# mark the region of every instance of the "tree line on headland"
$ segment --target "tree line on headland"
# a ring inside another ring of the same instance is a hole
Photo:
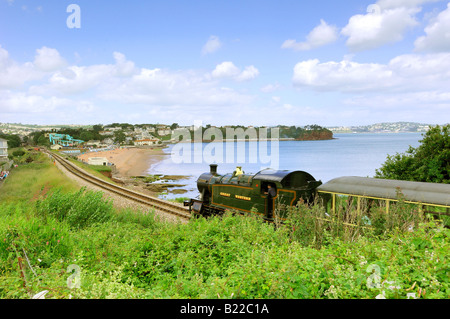
[[[326,128],[316,125],[308,125],[303,127],[279,125],[275,127],[255,127],[251,126],[247,127],[238,125],[234,126],[227,126],[219,127],[207,125],[205,127],[190,129],[190,137],[192,141],[196,141],[196,132],[201,133],[203,143],[204,142],[217,141],[221,141],[224,139],[231,140],[239,136],[244,139],[253,140],[259,139],[260,140],[270,139],[291,140],[303,141],[322,140],[326,140],[333,139],[333,132]]]
[[[180,126],[177,122],[171,125],[153,124],[141,124],[113,123],[108,125],[99,124],[90,126],[70,127],[65,127],[37,130],[27,135],[21,136],[14,134],[5,134],[0,131],[0,138],[7,139],[9,147],[19,147],[22,143],[33,145],[51,146],[48,137],[48,133],[53,133],[66,134],[71,136],[75,139],[86,141],[93,140],[102,140],[108,137],[112,138],[115,143],[122,144],[125,142],[127,134],[138,129],[144,130],[153,128],[151,135],[163,141],[171,139],[171,134],[159,135],[159,130],[154,128],[163,128],[173,133],[178,129],[187,129],[193,141],[196,131],[201,129],[202,142],[207,142],[210,140],[204,138],[204,133],[209,129],[213,128],[222,134],[223,139],[227,137],[227,130],[237,131],[240,130],[247,134],[247,138],[250,138],[249,131],[254,131],[257,138],[270,138],[277,137],[281,139],[287,139],[303,141],[310,140],[324,140],[333,139],[333,132],[326,128],[316,125],[308,125],[303,127],[278,125],[274,127],[258,127],[237,125],[217,127],[209,124],[201,127],[187,126]],[[110,128],[116,128],[112,136],[103,134]],[[278,129],[280,134],[272,134],[272,129]],[[218,140],[217,136],[213,136],[213,140]],[[259,134],[264,130],[264,134]]]

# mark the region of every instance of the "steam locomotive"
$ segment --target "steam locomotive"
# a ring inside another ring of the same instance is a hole
[[[275,204],[279,215],[276,216],[282,220],[287,218],[286,206],[295,206],[300,200],[308,203],[314,200],[316,188],[322,184],[322,181],[317,181],[309,173],[301,171],[277,170],[268,169],[260,171],[256,174],[245,174],[239,167],[232,173],[221,175],[217,173],[217,164],[210,164],[210,171],[202,174],[197,181],[197,186],[200,193],[200,199],[191,199],[184,202],[184,206],[189,206],[190,213],[194,215],[200,215],[206,217],[223,213],[226,209],[234,210],[242,214],[256,214],[268,221],[274,221]],[[269,195],[269,186],[275,190],[274,196]]]
[[[335,178],[324,184],[320,181],[316,181],[313,176],[303,171],[295,171],[266,169],[251,175],[243,173],[239,167],[232,173],[221,175],[217,173],[217,165],[211,164],[209,172],[202,174],[197,181],[197,186],[200,193],[200,199],[191,199],[184,202],[184,206],[189,206],[190,213],[195,216],[208,216],[220,214],[228,209],[236,211],[242,214],[254,214],[263,217],[266,221],[271,222],[275,221],[274,211],[278,212],[276,217],[282,221],[286,219],[290,206],[296,206],[300,200],[308,204],[318,199],[320,204],[331,213],[336,213],[339,198],[343,197],[347,206],[355,201],[358,214],[365,213],[364,210],[369,210],[374,201],[389,213],[390,207],[400,200],[405,203],[416,205],[418,210],[437,215],[450,215],[450,184],[380,179],[376,178],[349,176]],[[362,200],[368,201],[367,207],[363,207]],[[269,192],[269,185],[273,190]]]

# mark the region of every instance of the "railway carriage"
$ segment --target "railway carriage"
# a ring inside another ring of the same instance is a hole
[[[363,199],[367,202],[366,209],[370,209],[370,205],[375,202],[379,205],[384,205],[387,214],[390,214],[390,206],[398,202],[401,197],[403,202],[417,206],[419,211],[441,215],[450,215],[450,184],[434,183],[411,181],[393,180],[351,176],[346,176],[333,179],[322,185],[317,188],[318,195],[324,200],[322,201],[328,211],[335,213],[337,208],[337,202],[339,198],[347,198],[347,201],[355,199],[357,212],[362,214],[364,209],[362,203]]]

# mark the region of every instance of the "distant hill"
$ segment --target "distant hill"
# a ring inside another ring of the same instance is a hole
[[[360,126],[353,126],[345,127],[347,126],[342,126],[326,127],[334,133],[395,133],[418,132],[425,132],[429,130],[430,126],[435,126],[432,124],[427,124],[411,122],[396,122],[392,123],[379,123],[370,125]]]

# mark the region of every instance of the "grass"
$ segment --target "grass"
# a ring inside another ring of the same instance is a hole
[[[23,201],[31,201],[36,199],[45,194],[49,190],[56,186],[60,187],[65,191],[73,191],[79,188],[76,183],[69,179],[54,165],[49,160],[44,154],[38,153],[32,163],[27,163],[19,164],[18,167],[12,169],[11,173],[3,183],[0,194],[0,202]]]
[[[187,224],[171,224],[157,221],[151,213],[145,214],[111,210],[106,202],[93,194],[67,193],[44,199],[41,204],[18,203],[0,206],[0,298],[29,298],[34,294],[45,289],[50,291],[46,298],[120,298],[205,298],[276,299],[305,298],[324,299],[333,298],[356,299],[367,298],[372,299],[381,294],[389,298],[403,299],[411,292],[420,298],[445,299],[450,298],[450,285],[448,273],[450,231],[431,221],[423,220],[414,232],[404,232],[398,229],[379,235],[371,233],[350,240],[337,233],[327,232],[328,240],[318,250],[313,241],[302,241],[294,235],[301,224],[294,222],[285,227],[275,227],[256,218],[225,214],[222,218],[196,219]],[[51,207],[54,200],[67,202],[66,211],[76,211],[81,203],[85,208],[83,213],[59,216],[50,208],[39,213],[42,207]],[[69,265],[77,265],[80,270],[80,289],[72,289],[67,284]],[[84,220],[87,211],[101,211],[104,218],[82,224],[73,220]],[[372,276],[371,269],[379,269],[379,280],[373,280],[377,287],[368,286],[368,279]]]
[[[21,183],[23,178],[37,173],[37,166],[30,165],[21,168],[22,174],[12,175],[8,185],[1,189],[9,193],[9,188],[23,186],[29,194],[0,201],[0,298],[13,298],[26,299],[43,290],[49,290],[46,299],[87,298],[136,298],[277,299],[326,299],[330,298],[353,299],[373,299],[383,294],[386,298],[406,299],[408,293],[414,293],[417,298],[434,299],[450,299],[449,253],[450,247],[450,230],[423,214],[419,214],[408,206],[396,205],[397,213],[389,218],[374,208],[370,214],[371,229],[351,211],[345,219],[342,209],[336,216],[326,216],[331,222],[324,220],[324,210],[318,206],[309,207],[301,205],[292,209],[287,223],[283,225],[266,224],[257,218],[228,214],[221,217],[195,219],[186,224],[165,223],[158,220],[152,212],[114,209],[110,203],[97,193],[69,186],[56,188],[35,200],[32,192],[40,188],[32,183]],[[52,165],[44,161],[41,168],[50,172],[35,182],[43,186],[55,179]],[[67,271],[72,264],[78,266],[79,272],[75,273],[81,285],[77,290],[67,280],[74,277]],[[343,224],[350,220],[359,226],[350,227]]]
[[[69,161],[92,175],[110,183],[115,184],[117,184],[116,183],[106,176],[101,173],[103,171],[111,171],[111,168],[107,167],[105,170],[104,166],[90,165],[87,164],[79,161],[69,156]]]

